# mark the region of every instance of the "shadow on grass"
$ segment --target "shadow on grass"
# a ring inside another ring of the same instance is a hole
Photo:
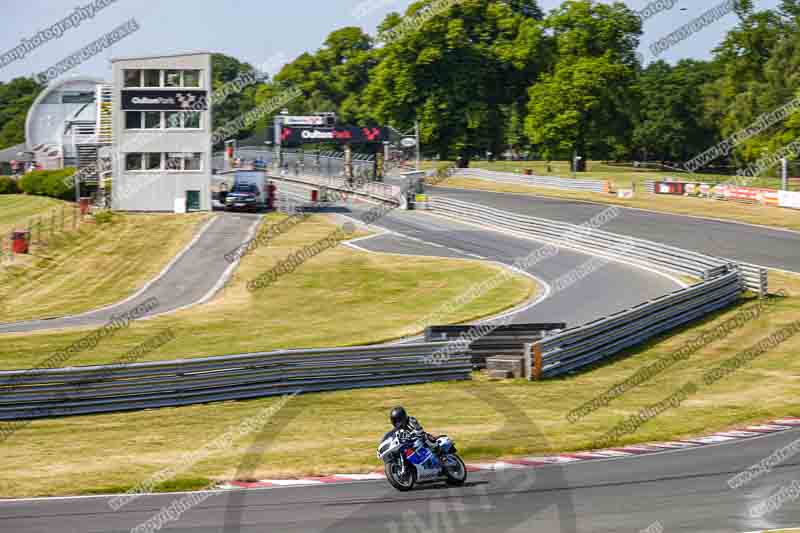
[[[165,493],[191,491],[207,489],[213,485],[213,480],[202,477],[194,477],[190,478],[179,478],[170,480],[157,485],[153,489],[153,493]],[[137,487],[137,485],[114,485],[110,486],[82,490],[80,494],[92,495],[123,494]]]

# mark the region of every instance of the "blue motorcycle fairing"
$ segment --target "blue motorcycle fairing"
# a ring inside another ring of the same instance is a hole
[[[421,446],[409,454],[407,451],[405,455],[409,462],[416,466],[420,466],[427,470],[431,470],[440,468],[440,464],[438,458],[434,455],[430,449],[424,446]],[[409,452],[413,449],[409,448]]]

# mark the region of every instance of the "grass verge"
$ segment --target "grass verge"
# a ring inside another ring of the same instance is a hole
[[[12,195],[0,195],[0,236],[7,238],[9,233],[15,229],[22,229],[27,224],[27,220],[35,216],[44,214],[57,207],[59,208],[64,205],[73,205],[59,200],[45,197],[17,194]]]
[[[789,296],[775,299],[764,314],[693,354],[574,424],[565,419],[568,413],[657,359],[674,353],[684,344],[756,303],[751,298],[698,324],[639,347],[586,373],[535,383],[518,380],[492,382],[477,374],[472,382],[456,382],[304,395],[290,400],[266,425],[260,438],[253,434],[234,442],[230,448],[207,457],[175,475],[174,484],[190,486],[199,479],[230,479],[244,460],[256,465],[245,477],[258,479],[342,472],[368,472],[380,467],[373,452],[387,425],[387,414],[392,405],[403,404],[432,432],[449,433],[468,460],[587,449],[594,440],[638,410],[663,399],[690,381],[699,382],[703,373],[800,316],[800,277],[774,274],[771,280],[773,290],[784,289]],[[4,496],[54,495],[123,490],[163,469],[170,468],[183,457],[281,400],[273,398],[243,402],[230,402],[142,412],[39,421],[19,430],[0,445],[0,493]],[[794,336],[713,385],[703,388],[676,408],[664,412],[622,439],[620,444],[680,438],[705,433],[753,421],[800,414],[796,399],[800,390],[800,336]],[[336,441],[335,454],[329,443]]]
[[[83,222],[78,230],[55,234],[46,244],[32,246],[30,255],[17,258],[0,272],[0,322],[10,322],[30,319],[63,316],[95,309],[121,300],[134,292],[159,273],[166,265],[190,240],[200,224],[208,218],[208,214],[174,215],[165,214],[143,215],[114,214],[106,223]]]
[[[697,198],[677,197],[637,192],[633,199],[621,199],[612,194],[566,191],[495,182],[469,177],[453,176],[438,186],[497,192],[503,192],[564,199],[573,199],[634,208],[638,208],[667,213],[706,217],[778,227],[800,231],[800,211],[789,209]]]
[[[107,364],[133,348],[167,329],[171,329],[177,339],[146,355],[143,361],[289,348],[342,346],[373,343],[419,332],[414,329],[415,319],[436,311],[442,302],[449,301],[497,272],[500,267],[473,261],[365,253],[341,245],[323,252],[266,288],[253,292],[246,290],[246,282],[255,278],[292,253],[331,234],[335,226],[322,217],[313,217],[245,256],[233,277],[220,294],[209,303],[157,318],[135,323],[96,346],[71,358],[68,365]],[[32,368],[48,354],[68,346],[86,335],[86,331],[71,331],[5,335],[0,346],[0,369]],[[455,323],[500,312],[531,298],[536,290],[535,283],[527,277],[516,276],[448,316],[442,316],[442,323]],[[265,217],[264,226],[280,221],[280,214]]]

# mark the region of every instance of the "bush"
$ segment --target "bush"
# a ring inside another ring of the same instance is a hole
[[[118,216],[112,212],[104,210],[105,211],[99,211],[94,214],[95,221],[100,225],[108,224],[112,224],[116,222],[118,218]]]
[[[25,193],[34,195],[45,196],[65,200],[70,200],[74,198],[75,190],[73,185],[67,185],[64,180],[76,173],[76,169],[72,167],[67,167],[61,170],[48,170],[34,171],[26,174],[19,180],[19,186]]]
[[[19,194],[20,190],[16,180],[8,176],[0,176],[0,194]]]
[[[446,162],[445,163],[441,163],[437,165],[436,170],[436,177],[442,179],[449,177],[451,173],[452,165]]]

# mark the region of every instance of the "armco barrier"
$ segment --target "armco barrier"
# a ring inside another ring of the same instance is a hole
[[[740,269],[745,287],[762,296],[767,293],[766,270],[744,263],[739,264],[727,259],[714,257],[638,238],[620,235],[598,229],[517,214],[488,207],[440,197],[432,197],[428,203],[433,211],[466,221],[527,235],[537,240],[554,245],[624,260],[644,266],[653,266],[665,271],[693,276],[703,279],[711,279],[727,272],[732,268]]]
[[[453,175],[459,175],[494,181],[527,185],[535,187],[549,188],[578,191],[602,193],[608,193],[610,189],[610,185],[607,181],[575,179],[533,175],[527,175],[503,172],[490,171],[482,169],[476,169],[466,168],[464,169],[454,169]]]
[[[587,366],[655,336],[730,305],[738,299],[743,288],[741,276],[737,270],[713,279],[639,305],[633,308],[548,337],[538,342],[526,345],[526,367],[529,380],[557,376]]]
[[[415,344],[346,348],[293,350],[120,365],[13,371],[0,371],[0,420],[10,420],[124,411],[232,400],[248,399],[296,392],[313,392],[453,380],[469,379],[471,370],[470,357],[462,351],[451,355],[448,360],[434,366],[429,363],[430,356],[443,348],[447,343],[421,343]]]
[[[522,357],[526,344],[540,339],[554,331],[566,330],[566,323],[549,323],[545,324],[512,324],[497,326],[490,324],[429,326],[425,332],[425,342],[431,342],[438,341],[452,343],[460,343],[468,344],[467,352],[470,356],[473,367],[478,368],[486,368],[486,358],[501,355],[510,355]]]
[[[284,175],[275,175],[269,174],[268,179],[277,180],[300,184],[307,186],[324,188],[341,192],[347,195],[352,195],[397,205],[404,208],[406,203],[405,191],[400,187],[379,182],[369,181],[353,186],[349,185],[347,180],[342,178],[305,175],[296,176]]]
[[[528,235],[543,242],[653,266],[661,269],[701,277],[704,281],[613,315],[546,337],[542,340],[526,344],[524,357],[527,376],[532,379],[556,376],[584,367],[669,330],[723,308],[735,302],[746,288],[765,296],[767,289],[766,270],[749,264],[737,263],[636,238],[622,236],[600,230],[525,216],[448,199],[432,198],[431,205],[434,210],[455,218]]]

